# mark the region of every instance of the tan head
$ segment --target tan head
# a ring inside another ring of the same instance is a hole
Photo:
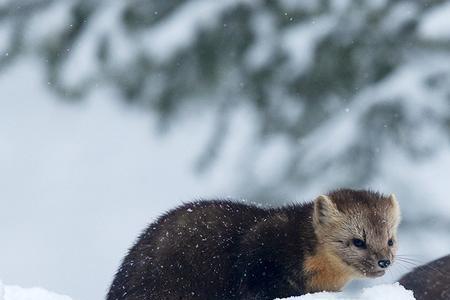
[[[374,192],[362,190],[352,190],[346,189],[335,191],[327,195],[320,195],[314,202],[314,212],[313,219],[314,229],[320,243],[317,247],[325,248],[329,254],[338,258],[353,271],[354,277],[377,277],[383,275],[394,260],[397,249],[397,230],[400,220],[400,212],[399,205],[394,195],[387,196]]]

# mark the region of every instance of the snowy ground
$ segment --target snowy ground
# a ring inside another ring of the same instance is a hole
[[[340,299],[355,300],[359,299],[364,300],[381,300],[379,299],[388,300],[414,300],[413,292],[407,290],[402,286],[397,283],[393,284],[385,284],[363,289],[361,293],[356,295],[349,295],[345,293],[325,293],[327,292],[313,294],[309,294],[302,296],[298,297],[284,298],[291,300],[317,300],[315,299],[328,300]]]
[[[41,288],[27,288],[27,289],[16,286],[4,286],[0,281],[0,300],[71,300],[71,298],[67,296],[60,295],[45,290]]]
[[[350,295],[343,293],[322,293],[310,294],[298,297],[285,298],[292,300],[312,300],[319,299],[323,300],[346,299],[359,300],[357,299],[366,300],[377,300],[381,299],[386,300],[414,300],[413,293],[405,289],[397,283],[390,285],[381,285],[370,288],[367,288],[362,291],[360,295]],[[56,294],[45,290],[41,288],[32,288],[26,289],[15,286],[3,286],[0,281],[0,300],[71,300],[71,297]]]

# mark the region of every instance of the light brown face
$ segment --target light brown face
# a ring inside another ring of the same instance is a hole
[[[363,194],[352,195],[356,201],[348,200],[341,200],[343,195],[320,196],[315,202],[315,214],[314,221],[316,233],[332,254],[340,258],[344,263],[354,270],[355,276],[366,277],[376,277],[384,275],[385,271],[394,261],[397,250],[397,229],[400,219],[399,207],[394,195],[385,198],[377,194],[369,195]]]

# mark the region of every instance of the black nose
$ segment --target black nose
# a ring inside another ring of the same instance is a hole
[[[379,260],[378,263],[379,267],[383,268],[387,268],[391,263],[390,260]]]

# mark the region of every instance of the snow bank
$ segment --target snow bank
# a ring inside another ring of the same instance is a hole
[[[345,293],[332,293],[324,292],[304,295],[299,297],[294,297],[286,298],[284,299],[297,300],[312,300],[319,299],[323,300],[346,299],[350,299],[355,300],[359,299],[364,300],[381,300],[379,299],[388,300],[414,300],[413,292],[406,289],[398,283],[393,284],[388,284],[380,285],[369,288],[365,288],[359,296],[351,295],[351,296]]]
[[[288,299],[293,300],[314,300],[318,299],[322,300],[349,299],[355,300],[359,299],[364,300],[377,300],[381,299],[386,300],[415,300],[412,291],[407,290],[397,282],[393,284],[385,284],[363,289],[362,293],[358,296],[352,295],[351,296],[343,292],[341,293],[334,293],[324,292],[305,295],[298,297],[283,298],[286,300]],[[0,300],[72,300],[70,297],[50,292],[40,288],[23,288],[16,286],[4,286],[0,280]]]
[[[49,292],[41,288],[27,288],[27,289],[16,286],[4,286],[0,280],[0,300],[71,300],[71,298],[67,296],[59,295],[55,293]]]

